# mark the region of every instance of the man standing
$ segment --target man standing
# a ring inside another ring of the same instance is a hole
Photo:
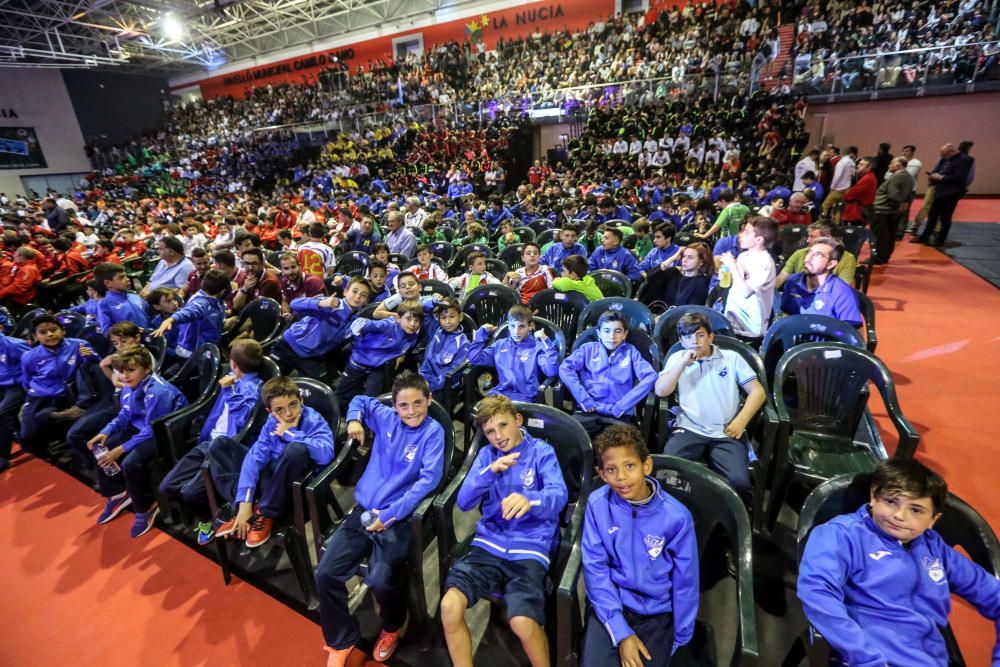
[[[890,152],[891,146],[889,143],[880,143],[878,152],[875,157],[872,169],[878,184],[882,184],[887,174],[889,165],[894,157]]]
[[[970,172],[973,162],[971,157],[955,149],[954,145],[947,143],[940,150],[941,158],[935,166],[928,178],[935,188],[934,199],[923,232],[910,242],[931,244],[930,236],[939,222],[941,227],[932,246],[943,247],[950,229],[953,214],[958,202],[967,191]]]
[[[819,150],[815,149],[806,155],[795,165],[794,172],[794,176],[793,191],[799,192],[805,189],[802,179],[803,175],[809,172],[816,173],[819,169],[817,161],[819,158]]]
[[[907,208],[902,215],[906,215],[901,220],[897,230],[897,239],[902,239],[905,232],[912,232],[920,221],[925,220],[930,204],[928,200],[930,193],[933,191],[928,187],[928,192],[924,198],[924,206],[926,206],[926,211],[922,208],[914,223],[909,223],[909,210],[916,193],[916,184],[920,174],[922,166],[922,161],[915,157],[915,145],[907,145],[902,148],[901,157],[906,158],[906,170],[914,180],[914,187],[911,193],[910,200],[907,204]],[[890,175],[886,173],[886,179]]]
[[[864,158],[858,161],[856,171],[857,180],[843,195],[844,206],[842,215],[842,219],[845,224],[864,224],[870,212],[868,208],[872,206],[878,186],[870,158]]]
[[[822,205],[822,217],[830,217],[831,211],[844,199],[844,195],[850,187],[855,173],[855,160],[858,148],[850,145],[846,154],[842,155],[836,163],[830,185],[830,191]],[[835,218],[839,223],[839,215]]]
[[[879,187],[876,193],[874,203],[875,216],[871,224],[876,250],[875,263],[887,264],[893,252],[897,235],[897,227],[901,219],[908,211],[915,185],[915,181],[906,167],[907,159],[901,156],[893,159],[890,163],[887,177]]]

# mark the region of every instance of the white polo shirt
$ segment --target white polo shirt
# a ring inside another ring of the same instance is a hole
[[[678,381],[677,389],[681,411],[675,427],[713,438],[726,438],[724,428],[737,414],[740,408],[741,389],[758,377],[745,360],[737,353],[731,350],[724,350],[713,344],[712,355],[706,359],[696,360],[686,366]],[[661,376],[679,362],[684,350],[673,353],[668,359]]]
[[[735,281],[728,294],[725,309],[725,315],[732,325],[733,329],[737,334],[748,337],[761,337],[765,335],[772,312],[775,286],[776,268],[772,257],[769,252],[743,252],[737,258],[737,269],[744,276],[747,288],[744,293]]]

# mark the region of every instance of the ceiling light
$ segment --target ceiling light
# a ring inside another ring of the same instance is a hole
[[[172,14],[167,14],[162,21],[162,27],[165,37],[172,42],[182,40],[185,33],[184,26],[180,19]]]

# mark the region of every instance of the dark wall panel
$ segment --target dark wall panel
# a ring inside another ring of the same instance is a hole
[[[143,132],[157,127],[164,116],[163,99],[169,99],[169,87],[166,78],[99,71],[75,70],[62,70],[63,78],[77,117],[83,136],[88,143],[95,140],[104,143],[122,143]]]

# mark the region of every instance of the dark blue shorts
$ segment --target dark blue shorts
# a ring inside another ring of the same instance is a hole
[[[477,547],[472,547],[468,553],[453,565],[447,577],[446,589],[454,588],[464,594],[470,608],[480,599],[495,591],[502,592],[505,600],[508,620],[520,616],[531,618],[541,626],[545,626],[545,611],[546,567],[536,560],[506,560]]]

